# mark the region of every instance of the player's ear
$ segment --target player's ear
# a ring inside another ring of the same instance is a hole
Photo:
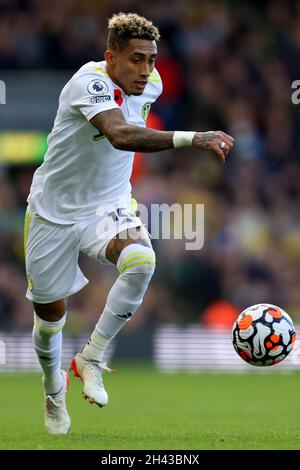
[[[115,57],[114,53],[111,49],[107,49],[104,54],[104,57],[107,63],[107,64],[112,65],[114,65]]]

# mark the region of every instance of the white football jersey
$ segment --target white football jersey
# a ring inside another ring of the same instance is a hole
[[[48,137],[48,148],[43,163],[35,172],[28,200],[29,206],[42,217],[52,222],[60,224],[72,224],[112,208],[126,207],[130,204],[131,192],[130,180],[134,156],[133,152],[114,149],[110,142],[88,121],[100,112],[120,107],[126,121],[130,124],[145,127],[151,105],[162,92],[162,83],[156,68],[152,73],[143,93],[139,96],[127,95],[111,80],[106,71],[106,61],[87,63],[72,77],[62,90],[59,100],[59,106],[52,131]]]

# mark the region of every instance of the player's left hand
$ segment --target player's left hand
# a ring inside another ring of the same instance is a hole
[[[222,131],[209,131],[207,132],[196,132],[192,144],[193,147],[202,149],[206,150],[210,150],[214,152],[222,163],[224,163],[227,157],[233,146],[234,142],[234,138]]]

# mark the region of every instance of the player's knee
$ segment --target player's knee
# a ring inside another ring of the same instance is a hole
[[[143,274],[146,279],[150,280],[155,270],[156,260],[155,253],[153,249],[149,247],[139,244],[135,243],[127,246],[123,249],[119,257],[117,264],[118,269],[121,274],[125,273],[136,274]]]
[[[65,314],[66,312],[66,306],[67,304],[66,299],[62,299],[57,301],[45,304],[42,304],[33,302],[34,308],[34,310],[37,316],[44,321],[53,322],[59,321]]]

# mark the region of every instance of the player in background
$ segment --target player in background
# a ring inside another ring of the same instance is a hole
[[[103,355],[108,345],[139,307],[155,269],[155,256],[147,231],[133,209],[130,182],[134,152],[152,152],[181,147],[193,147],[200,150],[212,150],[223,163],[233,145],[233,138],[221,131],[202,132],[160,131],[145,128],[145,122],[151,105],[162,92],[162,83],[155,65],[159,35],[158,29],[150,21],[133,13],[125,14],[121,13],[109,19],[107,48],[104,61],[88,63],[79,69],[62,90],[53,129],[48,138],[48,149],[43,163],[35,172],[30,192],[25,220],[25,246],[28,287],[26,295],[33,303],[34,311],[33,343],[43,372],[43,383],[45,395],[45,424],[49,433],[66,434],[71,426],[65,400],[69,380],[67,373],[61,369],[62,330],[66,320],[67,297],[81,289],[88,281],[78,267],[78,256],[81,251],[103,263],[115,264],[120,274],[109,293],[104,309],[88,343],[72,360],[71,369],[83,382],[83,396],[101,407],[107,405],[108,397],[103,384],[102,369],[109,369],[103,362]]]

